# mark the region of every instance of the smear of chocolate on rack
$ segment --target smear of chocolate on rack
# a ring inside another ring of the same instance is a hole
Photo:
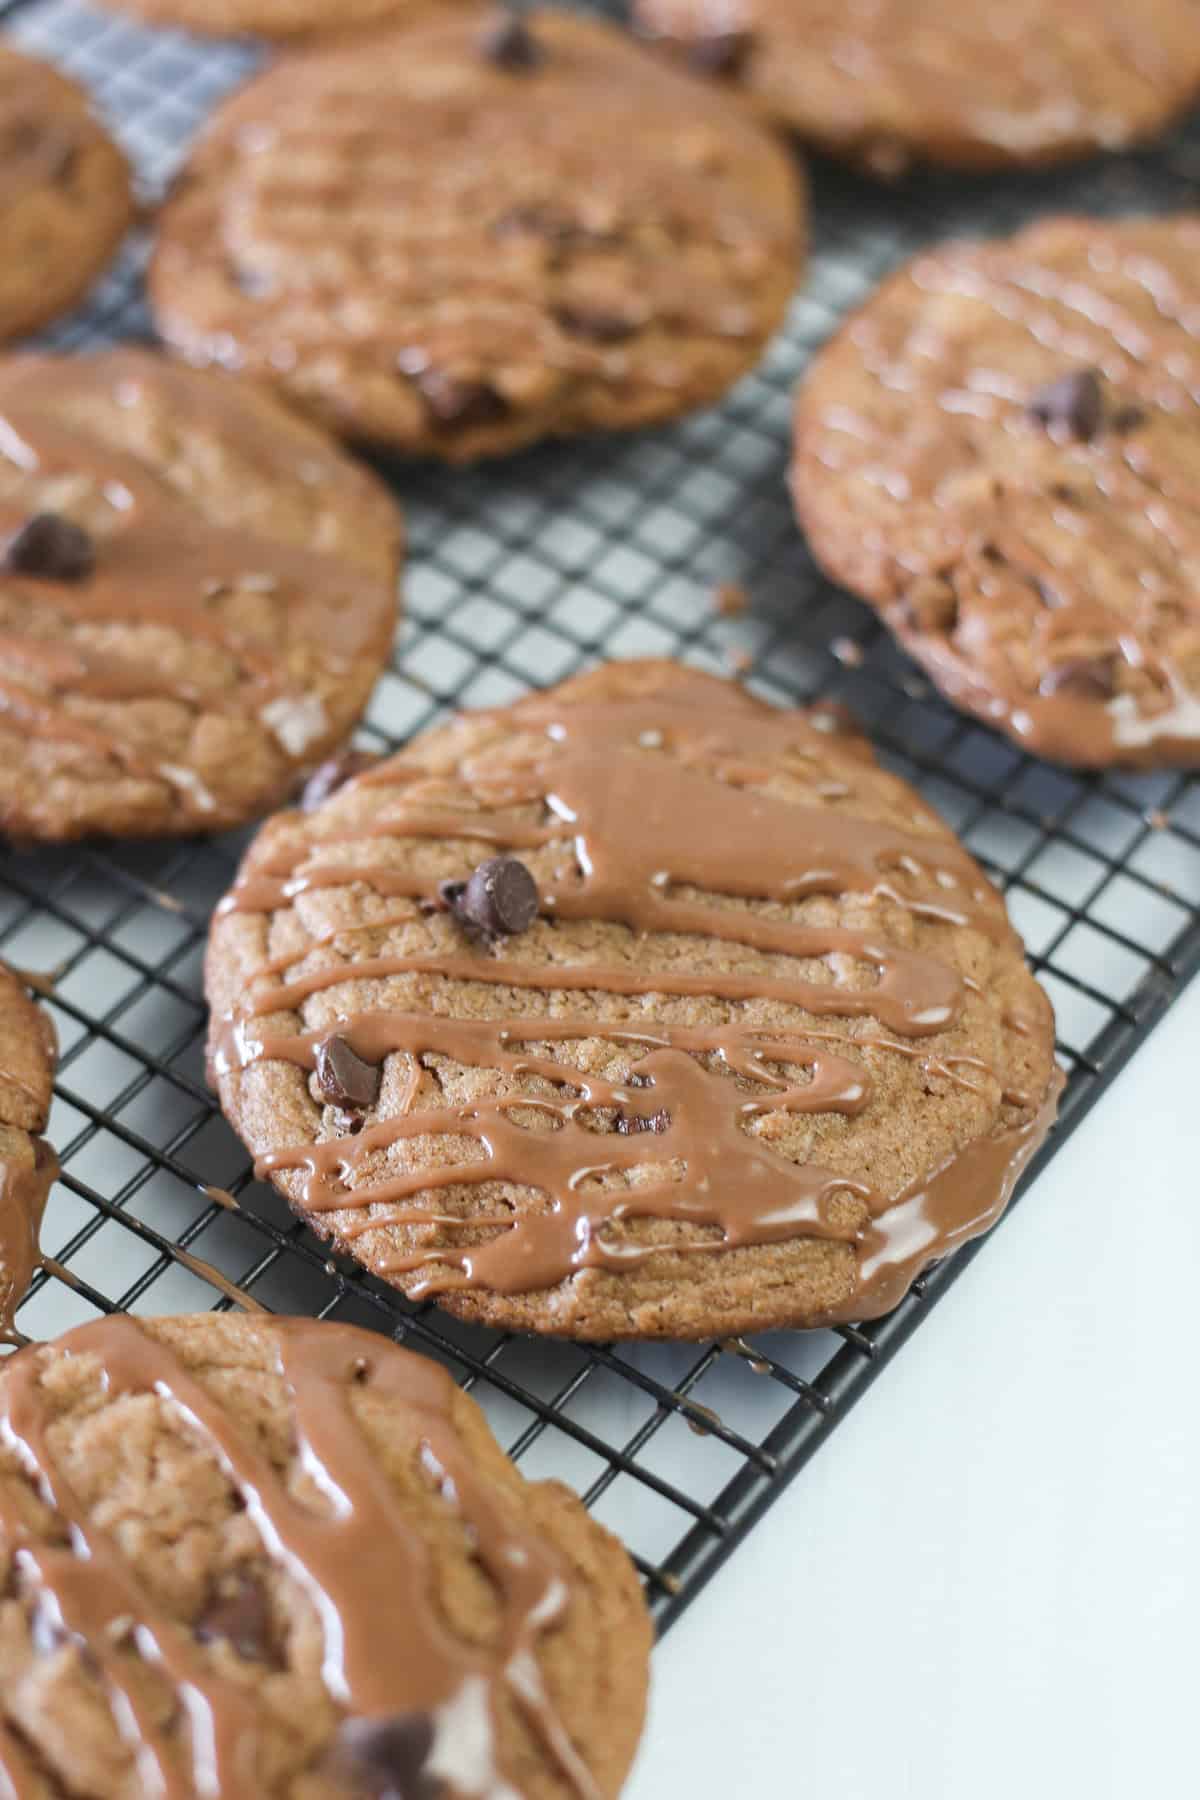
[[[502,1694],[512,1701],[576,1800],[599,1800],[598,1792],[546,1693],[535,1654],[540,1637],[562,1619],[572,1599],[566,1567],[540,1534],[518,1528],[462,1455],[453,1417],[454,1383],[438,1366],[358,1330],[297,1320],[273,1321],[269,1329],[291,1405],[298,1456],[318,1487],[338,1503],[318,1512],[295,1496],[267,1457],[166,1345],[120,1315],[83,1326],[58,1342],[71,1354],[96,1360],[109,1404],[127,1395],[155,1393],[174,1410],[184,1430],[208,1449],[242,1499],[266,1555],[303,1590],[321,1622],[325,1686],[351,1722],[421,1712],[430,1722],[428,1769],[464,1800],[486,1800],[517,1791],[500,1749],[496,1707]],[[0,1434],[69,1536],[61,1543],[28,1542],[27,1506],[10,1485],[0,1496],[0,1535],[19,1544],[20,1583],[66,1637],[86,1646],[136,1759],[139,1791],[177,1800],[200,1794],[242,1795],[257,1791],[253,1758],[260,1716],[252,1693],[215,1669],[202,1638],[152,1601],[110,1535],[97,1526],[51,1450],[38,1354],[31,1350],[6,1367],[0,1386]],[[437,1603],[430,1551],[364,1441],[351,1396],[365,1387],[387,1403],[394,1426],[407,1425],[424,1474],[444,1505],[459,1516],[497,1597],[500,1626],[493,1646],[471,1644],[448,1631]],[[14,1731],[0,1724],[0,1769],[15,1800],[30,1800],[44,1789]],[[166,1713],[138,1672],[144,1660],[177,1690],[178,1707]],[[118,1618],[131,1621],[125,1638],[110,1630]]]
[[[33,1139],[34,1162],[29,1165],[0,1157],[0,1342],[20,1346],[28,1341],[15,1325],[15,1312],[24,1298],[33,1275],[41,1263],[40,1230],[49,1193],[59,1173],[58,1159],[49,1144],[40,1139]]]
[[[421,972],[440,984],[479,982],[538,992],[776,999],[820,1017],[876,1019],[888,1035],[848,1037],[803,1025],[632,1026],[532,1014],[490,1021],[388,1009],[347,1014],[335,1027],[357,1056],[376,1064],[400,1052],[410,1061],[409,1089],[400,1111],[348,1135],[260,1157],[259,1175],[302,1171],[304,1209],[315,1215],[361,1209],[362,1222],[338,1227],[341,1241],[392,1226],[430,1227],[433,1245],[385,1256],[380,1272],[417,1274],[410,1295],[474,1286],[509,1294],[550,1287],[585,1266],[628,1271],[663,1251],[611,1235],[611,1224],[647,1218],[712,1228],[720,1235],[669,1247],[698,1255],[812,1235],[856,1246],[855,1290],[830,1319],[874,1317],[896,1303],[921,1267],[992,1224],[1053,1118],[1059,1083],[1044,1096],[1003,1095],[1026,1116],[1007,1129],[974,1140],[898,1196],[782,1155],[745,1129],[767,1111],[858,1114],[870,1103],[870,1071],[835,1047],[877,1047],[920,1059],[941,1077],[969,1089],[992,1074],[977,1058],[936,1056],[919,1043],[957,1020],[970,982],[945,960],[866,930],[797,923],[687,894],[789,903],[816,895],[882,897],[919,918],[960,925],[1015,942],[1000,899],[965,850],[941,837],[774,796],[762,784],[789,754],[828,756],[826,735],[799,717],[744,703],[718,715],[709,686],[700,705],[676,695],[607,703],[527,702],[518,715],[540,742],[528,768],[496,776],[472,765],[462,772],[463,810],[422,804],[421,770],[397,761],[359,778],[366,788],[393,788],[374,820],[244,869],[222,910],[273,913],[309,890],[358,884],[409,905],[371,928],[412,919],[412,900],[428,899],[429,876],[337,855],[377,837],[475,841],[511,853],[573,842],[574,854],[539,896],[545,918],[622,924],[635,934],[695,933],[772,957],[823,961],[827,978],[775,968],[712,974],[604,963],[534,963],[504,948],[342,959],[297,977],[287,973],[315,944],[266,964],[242,1008],[215,1024],[211,1045],[217,1075],[268,1058],[312,1068],[329,1031],[288,1034],[255,1023],[345,982]],[[425,1057],[555,1083],[568,1094],[552,1100],[522,1093],[440,1108],[415,1104]],[[475,1140],[479,1156],[378,1179],[359,1175],[368,1161],[400,1140],[445,1135]],[[432,1193],[489,1183],[534,1186],[550,1198],[549,1211],[440,1209]],[[629,1048],[630,1075],[607,1080],[523,1047],[594,1038]],[[527,1107],[543,1113],[554,1129],[530,1131],[509,1115]],[[587,1122],[607,1109],[629,1126],[600,1135]],[[867,986],[845,979],[846,966],[874,971]],[[493,1234],[457,1249],[447,1233]],[[754,1097],[730,1077],[739,1076],[767,1091]],[[623,1180],[653,1164],[659,1179]],[[785,1079],[779,1066],[807,1071],[803,1081]],[[541,805],[547,822],[530,822],[529,806]]]
[[[35,1160],[31,1167],[0,1157],[0,1342],[20,1347],[31,1341],[15,1326],[15,1313],[27,1292],[34,1273],[41,1267],[67,1286],[86,1291],[70,1267],[42,1252],[40,1230],[49,1193],[61,1171],[58,1158],[49,1144],[40,1139],[34,1140]],[[173,1243],[168,1248],[171,1258],[249,1313],[268,1314],[269,1309],[210,1262]]]

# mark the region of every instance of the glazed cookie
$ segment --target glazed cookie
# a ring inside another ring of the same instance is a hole
[[[792,159],[734,104],[669,69],[603,22],[547,12],[530,23],[469,13],[421,28],[286,58],[230,100],[202,139],[166,208],[150,281],[155,314],[165,338],[193,361],[220,360],[277,382],[290,398],[346,436],[456,461],[509,450],[550,435],[646,425],[711,403],[755,362],[780,321],[798,275],[803,207]]]
[[[991,1224],[1048,1128],[1057,1096],[1052,1017],[996,893],[938,817],[829,712],[778,712],[718,678],[662,663],[615,664],[499,711],[462,718],[346,784],[310,813],[281,814],[261,831],[214,923],[208,961],[211,1064],[224,1109],[270,1177],[317,1232],[408,1293],[493,1325],[587,1338],[724,1336],[758,1328],[857,1320],[889,1310],[924,1266]]]
[[[495,1442],[479,1409],[442,1368],[380,1336],[344,1325],[211,1314],[161,1320],[101,1319],[9,1360],[0,1376],[0,1771],[21,1800],[221,1795],[227,1800],[500,1800],[608,1800],[619,1792],[641,1729],[651,1632],[635,1574],[624,1551],[559,1483],[526,1483]]]
[[[21,1342],[12,1320],[38,1261],[38,1233],[48,1194],[59,1169],[54,1153],[39,1135],[47,1123],[57,1056],[56,1034],[48,1014],[30,998],[18,977],[0,962],[0,1342]]]
[[[383,486],[264,390],[217,374],[190,371],[147,352],[124,349],[88,358],[14,357],[0,366],[0,828],[16,836],[62,840],[86,833],[169,834],[223,828],[255,817],[287,798],[300,775],[343,740],[361,713],[393,640],[401,533],[397,514]]]
[[[35,330],[80,299],[116,250],[130,222],[133,212],[130,171],[124,156],[92,114],[89,98],[79,86],[45,63],[6,46],[0,47],[0,270],[0,341]]]
[[[406,23],[460,0],[110,0],[111,4],[157,25],[180,27],[194,33],[226,36],[253,35],[283,40],[351,33],[390,23]]]
[[[935,0],[728,0],[635,0],[635,19],[644,35],[662,41],[697,69],[739,86],[769,115],[832,153],[856,160],[883,174],[898,174],[913,157],[949,165],[981,168],[1015,164],[1038,164],[1128,145],[1155,134],[1200,95],[1200,43],[1191,7],[1166,0],[1130,7],[1121,0],[1005,0],[969,0],[949,6]]]
[[[818,356],[798,394],[792,484],[799,518],[826,570],[873,605],[948,696],[1040,755],[1085,766],[1200,763],[1200,535],[1195,500],[1200,468],[1200,217],[1112,222],[1066,218],[1042,223],[1005,242],[952,244],[927,253],[891,278]]]

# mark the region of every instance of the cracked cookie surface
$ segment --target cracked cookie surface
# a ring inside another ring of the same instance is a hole
[[[105,1318],[14,1356],[0,1370],[0,1777],[20,1800],[131,1800],[155,1792],[180,1800],[218,1793],[226,1800],[362,1800],[387,1793],[442,1800],[614,1800],[635,1750],[645,1701],[650,1630],[636,1575],[623,1549],[558,1482],[527,1483],[497,1445],[479,1409],[442,1368],[378,1335],[338,1324],[211,1314],[167,1319]]]
[[[398,514],[382,485],[266,391],[136,349],[82,357],[12,357],[0,363],[0,787],[0,827],[17,838],[64,839],[95,832],[154,835],[218,829],[254,818],[288,798],[300,775],[344,739],[363,709],[394,638],[401,531]]]
[[[93,114],[89,97],[77,84],[46,63],[5,46],[0,48],[0,258],[0,340],[8,340],[35,330],[79,300],[114,253],[132,218],[131,174],[125,157]]]
[[[471,14],[285,59],[227,102],[198,144],[165,211],[149,284],[159,329],[185,355],[262,375],[342,435],[459,461],[513,449],[546,436],[647,425],[711,403],[755,363],[780,321],[800,271],[804,207],[793,159],[735,104],[670,69],[608,24],[549,12],[512,28]]]
[[[1193,14],[1174,0],[1151,0],[1133,9],[1116,0],[1058,0],[1050,10],[1039,0],[965,0],[952,7],[935,0],[636,0],[635,22],[644,35],[750,98],[758,108],[822,148],[891,177],[914,158],[954,166],[982,168],[1045,163],[1131,144],[1153,135],[1200,95],[1200,48]]]
[[[497,712],[464,717],[351,780],[310,814],[281,814],[261,831],[213,925],[207,964],[211,1064],[224,1110],[270,1177],[314,1230],[408,1293],[493,1325],[587,1338],[716,1335],[875,1316],[893,1306],[922,1267],[991,1224],[1049,1125],[1058,1089],[1051,1013],[995,892],[940,819],[829,712],[778,712],[726,681],[667,663],[612,664]]]
[[[872,604],[947,695],[1042,756],[1087,766],[1196,764],[1200,753],[1200,217],[1122,220],[1054,219],[1000,242],[957,242],[924,254],[885,282],[817,357],[797,394],[792,487],[800,522],[826,571]]]

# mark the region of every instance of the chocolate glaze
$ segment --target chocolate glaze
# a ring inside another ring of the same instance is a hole
[[[300,466],[315,447],[282,434],[228,383],[205,379],[140,350],[117,350],[93,357],[28,356],[7,362],[0,380],[0,425],[6,457],[33,477],[77,479],[107,505],[95,532],[96,567],[86,579],[69,582],[4,574],[5,593],[26,595],[35,615],[52,610],[68,626],[153,625],[224,653],[235,664],[236,678],[219,683],[169,674],[148,657],[132,661],[83,642],[37,631],[0,633],[0,710],[26,734],[78,745],[135,776],[170,784],[179,821],[208,829],[221,822],[226,800],[208,791],[194,771],[154,759],[141,733],[82,716],[80,702],[175,700],[212,715],[261,721],[289,763],[300,764],[329,741],[332,725],[316,695],[282,672],[279,636],[266,630],[253,637],[217,600],[241,588],[278,597],[289,644],[308,643],[325,672],[345,670],[390,636],[396,604],[387,581],[338,556],[203,514],[139,457],[87,431],[88,404],[130,404],[144,387],[168,403],[176,429],[203,428],[236,436],[238,454],[270,481],[301,480]],[[13,498],[0,500],[0,541],[24,525],[30,509]]]
[[[14,1325],[15,1311],[22,1302],[34,1271],[42,1266],[69,1285],[77,1285],[70,1271],[63,1265],[41,1253],[39,1233],[48,1195],[61,1170],[56,1154],[45,1140],[35,1140],[36,1161],[30,1169],[8,1159],[0,1159],[0,1342],[22,1345],[28,1340]],[[174,1243],[169,1249],[173,1259],[249,1312],[267,1314],[268,1308],[212,1264]]]
[[[240,1203],[236,1197],[226,1189],[210,1185],[202,1186],[201,1191],[207,1199],[227,1210],[234,1211],[240,1210]]]
[[[204,1259],[195,1256],[190,1252],[177,1244],[171,1244],[169,1252],[172,1259],[211,1285],[247,1312],[268,1315],[270,1310],[243,1288],[226,1276],[216,1266]]]
[[[41,1261],[39,1233],[48,1195],[59,1173],[58,1159],[47,1142],[37,1138],[34,1142],[34,1164],[28,1167],[12,1160],[0,1158],[0,1342],[19,1344],[26,1341],[14,1324],[15,1311],[23,1299],[32,1276]]]
[[[798,399],[793,489],[801,522],[826,568],[881,609],[890,627],[949,697],[1043,756],[1083,766],[1200,764],[1200,519],[1194,503],[1200,451],[1200,218],[1160,220],[1049,220],[995,245],[950,244],[922,257],[895,276],[819,357]],[[1041,425],[1030,413],[1047,386],[1068,388],[1081,365],[1098,385],[1100,417],[1086,434],[1064,419]],[[1131,433],[1124,424],[1132,412],[1143,422]]]
[[[1171,110],[1188,105],[1200,78],[1195,39],[1175,0],[1147,0],[1135,10],[1115,0],[1059,0],[1050,12],[1040,0],[979,0],[954,8],[938,0],[871,0],[848,6],[835,0],[636,0],[634,26],[700,70],[734,78],[761,109],[829,151],[852,158],[886,179],[901,174],[914,154],[947,166],[988,167],[1044,161],[1124,144],[1158,129]]]
[[[33,192],[69,178],[77,155],[97,136],[81,98],[74,114],[65,101],[65,84],[54,70],[37,59],[14,53],[6,48],[0,55],[0,210],[13,207]]]
[[[734,1355],[747,1363],[754,1374],[769,1375],[772,1371],[772,1365],[766,1357],[760,1356],[742,1337],[723,1340],[719,1346],[725,1353]]]
[[[480,54],[480,18],[447,10],[426,24],[280,61],[232,97],[198,142],[184,179],[165,209],[150,281],[159,329],[194,360],[217,360],[280,384],[346,434],[412,448],[505,445],[562,425],[575,429],[645,421],[705,397],[773,329],[794,279],[801,202],[790,166],[737,109],[697,102],[695,92],[602,21],[550,11],[501,29],[506,47],[536,51],[520,73]]]
[[[50,1013],[35,1003],[24,990],[30,987],[46,992],[42,979],[0,963],[0,1032],[5,1045],[0,1068],[0,1342],[19,1345],[27,1341],[13,1321],[40,1260],[39,1233],[48,1195],[60,1171],[52,1147],[38,1135],[46,1126],[58,1049],[57,1035]]]
[[[409,903],[429,889],[429,877],[338,857],[346,844],[410,837],[460,838],[518,851],[573,839],[574,856],[539,896],[544,918],[617,922],[637,933],[698,934],[761,953],[755,965],[722,975],[604,963],[523,960],[519,938],[486,955],[470,944],[429,956],[326,957],[321,970],[288,978],[299,951],[268,964],[235,1012],[214,1021],[209,1050],[217,1079],[265,1058],[313,1070],[325,1031],[290,1033],[258,1024],[346,981],[420,971],[439,983],[488,982],[538,997],[536,1011],[492,1021],[386,1009],[343,1015],[335,1029],[368,1064],[400,1053],[410,1073],[400,1108],[352,1135],[276,1150],[259,1158],[259,1175],[301,1174],[301,1206],[311,1215],[335,1214],[342,1243],[389,1225],[430,1224],[432,1247],[387,1253],[373,1266],[400,1275],[414,1296],[473,1286],[508,1295],[548,1288],[589,1265],[627,1271],[661,1253],[609,1229],[624,1220],[653,1218],[710,1229],[679,1247],[698,1255],[812,1235],[855,1246],[859,1274],[852,1295],[830,1318],[868,1318],[894,1306],[920,1268],[991,1224],[1053,1118],[1059,1082],[1044,1095],[1007,1094],[1008,1126],[970,1143],[898,1194],[783,1156],[745,1128],[767,1111],[858,1114],[871,1101],[871,1073],[840,1051],[874,1046],[921,1061],[928,1071],[970,1090],[992,1074],[978,1058],[939,1056],[920,1042],[959,1018],[968,984],[948,961],[871,932],[764,917],[736,903],[861,893],[921,919],[967,925],[994,940],[1012,937],[1001,901],[965,850],[939,836],[776,797],[756,787],[773,761],[814,754],[823,734],[799,716],[733,702],[722,711],[706,685],[701,709],[690,695],[615,702],[525,702],[519,716],[541,744],[525,775],[467,768],[465,782],[491,805],[476,815],[424,804],[418,770],[396,761],[360,778],[360,788],[388,790],[370,819],[250,864],[222,905],[222,912],[272,912],[311,889],[357,883]],[[887,1031],[851,1036],[805,1024],[629,1027],[549,1014],[548,996],[579,991],[779,999],[819,1017],[878,1019]],[[556,1096],[483,1098],[469,1106],[430,1107],[416,1100],[423,1058],[556,1084]],[[443,1134],[472,1140],[470,1157],[381,1179],[371,1166],[390,1144]],[[488,1183],[534,1186],[551,1200],[547,1212],[437,1205],[437,1192]],[[628,1049],[630,1076],[605,1080],[529,1048],[593,1038]],[[532,1106],[556,1127],[532,1132],[510,1115]],[[827,975],[798,977],[782,958],[823,962]],[[541,801],[549,824],[528,823],[528,802]]]
[[[331,1697],[351,1717],[383,1717],[417,1710],[430,1714],[435,1735],[430,1765],[444,1780],[447,1800],[502,1800],[518,1791],[498,1747],[496,1707],[501,1692],[516,1705],[567,1787],[582,1800],[598,1800],[598,1791],[545,1693],[536,1656],[538,1642],[571,1604],[565,1567],[542,1537],[514,1526],[463,1455],[453,1417],[454,1383],[438,1366],[354,1329],[297,1320],[274,1321],[270,1328],[305,1468],[337,1503],[321,1514],[297,1500],[265,1456],[167,1346],[124,1317],[113,1316],[66,1334],[57,1348],[99,1361],[107,1397],[156,1392],[207,1446],[242,1499],[267,1555],[303,1589],[320,1620],[325,1649],[323,1675]],[[231,1800],[257,1792],[253,1758],[257,1712],[250,1694],[217,1671],[197,1638],[155,1606],[122,1558],[118,1544],[92,1521],[50,1448],[37,1352],[26,1351],[8,1365],[0,1382],[0,1432],[70,1536],[70,1545],[25,1544],[20,1553],[21,1576],[62,1632],[88,1646],[134,1745],[142,1792],[176,1800],[217,1792]],[[348,1399],[363,1383],[385,1398],[397,1421],[409,1421],[427,1477],[469,1531],[474,1554],[497,1592],[502,1622],[493,1648],[473,1646],[447,1631],[434,1597],[429,1551],[367,1446]],[[188,1727],[181,1747],[129,1674],[132,1658],[108,1627],[126,1617],[138,1651],[175,1685]],[[16,1800],[40,1793],[27,1757],[10,1730],[0,1728],[0,1772]],[[0,1504],[0,1533],[24,1538],[22,1505],[14,1495]]]

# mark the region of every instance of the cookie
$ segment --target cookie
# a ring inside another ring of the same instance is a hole
[[[548,13],[526,21],[468,13],[411,30],[283,59],[224,106],[198,145],[164,214],[149,283],[159,329],[191,361],[219,361],[274,381],[292,399],[344,436],[457,462],[509,450],[547,436],[648,425],[711,403],[757,361],[797,282],[803,209],[793,160],[733,103],[678,74],[601,21]]]
[[[0,274],[0,342],[29,333],[77,303],[113,255],[132,220],[131,172],[124,156],[93,115],[87,93],[48,64],[3,45],[0,49]]]
[[[422,1800],[518,1795],[524,1800],[606,1800],[617,1794],[637,1744],[645,1697],[651,1628],[627,1555],[559,1483],[527,1483],[496,1444],[478,1407],[439,1365],[348,1325],[210,1314],[168,1319],[103,1318],[8,1360],[0,1373],[0,1771],[23,1800],[68,1793],[103,1800],[153,1793],[304,1800],[401,1796]]]
[[[0,828],[19,837],[66,840],[86,833],[167,834],[215,830],[256,817],[288,798],[300,776],[343,740],[363,710],[393,641],[401,531],[395,508],[382,485],[263,389],[213,373],[191,371],[141,350],[117,350],[88,358],[23,357],[0,361]]]
[[[389,23],[408,22],[455,0],[110,0],[113,4],[156,25],[179,27],[195,34],[226,36],[255,35],[273,39],[290,40],[356,32]]]
[[[926,253],[891,278],[818,356],[798,394],[792,484],[798,515],[819,560],[831,575],[872,604],[946,694],[1039,755],[1083,766],[1200,764],[1200,537],[1194,499],[1200,466],[1200,221],[1200,217],[1109,222],[1071,217],[1042,223],[1005,242],[951,244]]]
[[[1028,971],[1000,897],[934,813],[832,712],[777,711],[717,677],[654,662],[614,664],[500,711],[464,717],[350,781],[310,814],[281,814],[261,830],[214,922],[207,965],[211,1067],[224,1110],[269,1176],[313,1229],[406,1293],[491,1325],[584,1338],[728,1336],[759,1328],[859,1320],[890,1309],[926,1264],[989,1226],[1048,1128],[1058,1092],[1050,1005]]]
[[[31,999],[18,976],[0,962],[0,1342],[21,1342],[12,1320],[39,1260],[38,1234],[48,1194],[59,1170],[50,1146],[39,1137],[47,1122],[57,1059],[57,1039],[50,1016]]]
[[[1049,9],[1039,0],[969,0],[952,7],[935,0],[869,0],[848,6],[824,0],[635,0],[635,20],[643,35],[660,41],[693,67],[747,93],[763,112],[835,155],[852,159],[884,175],[898,175],[912,158],[967,168],[1044,164],[1095,151],[1118,149],[1154,135],[1200,95],[1200,43],[1190,11],[1173,0],[1152,0],[1134,9],[1117,0],[1059,0]]]

